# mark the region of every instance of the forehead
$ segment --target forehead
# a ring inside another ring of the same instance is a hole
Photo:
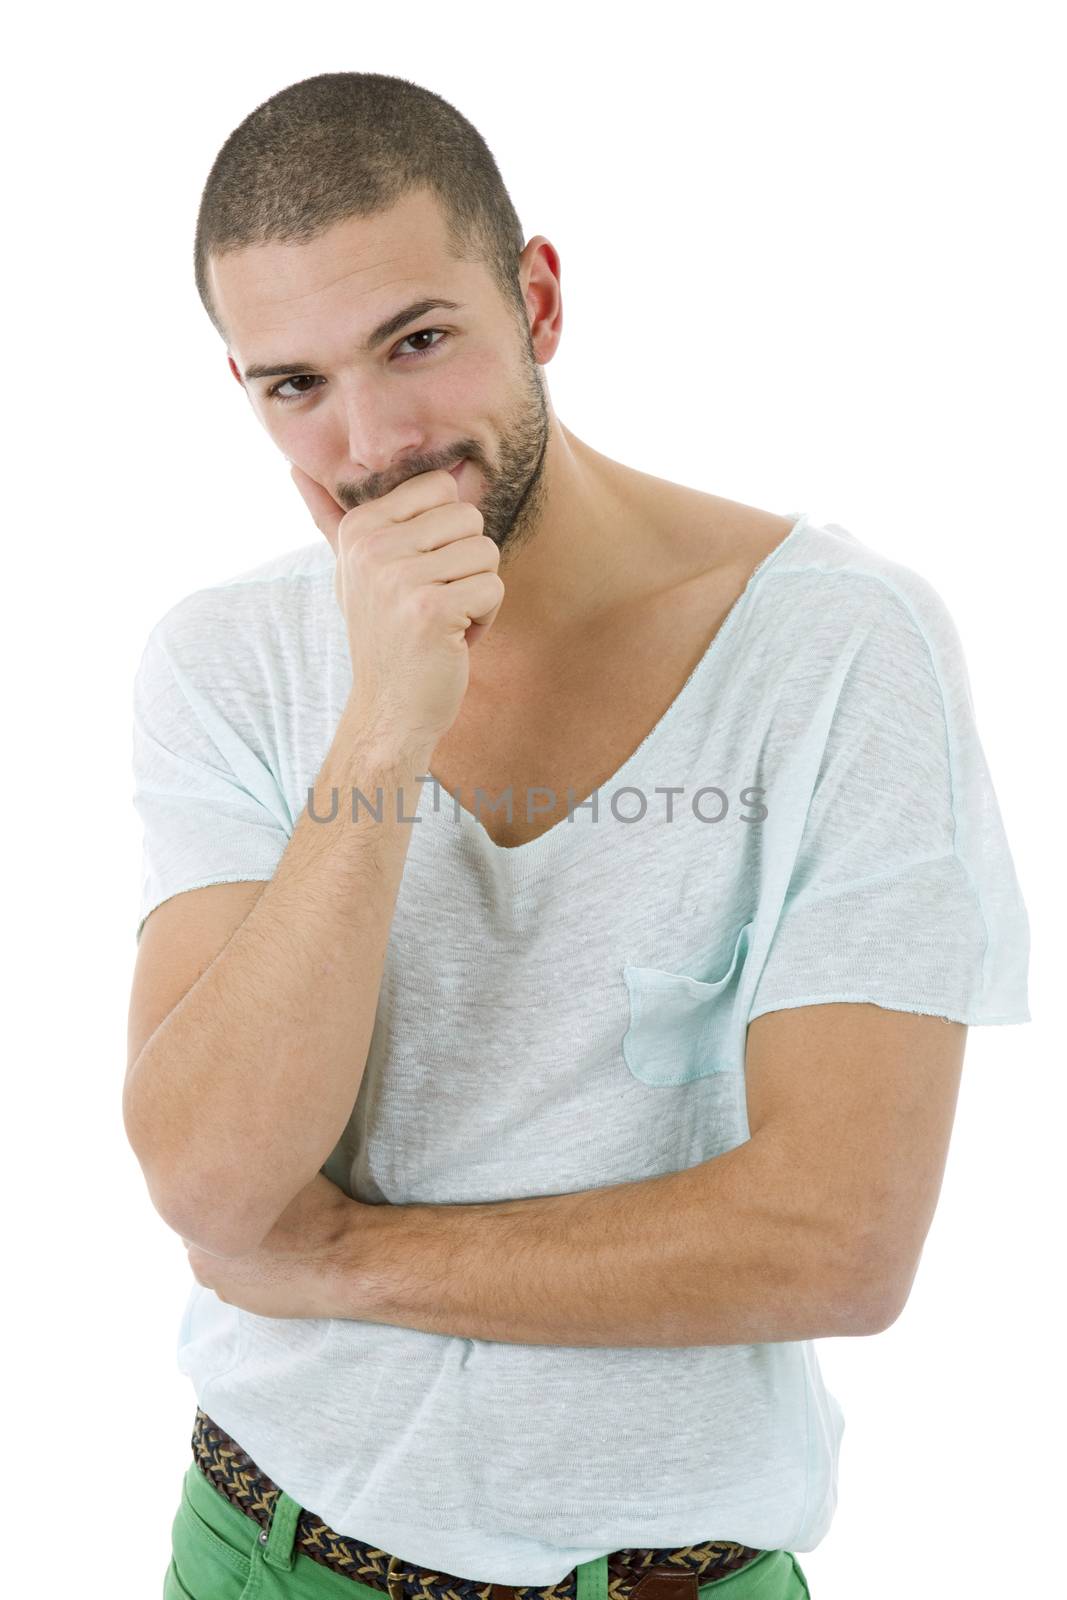
[[[421,193],[407,197],[390,210],[371,217],[351,217],[330,226],[315,238],[299,244],[268,242],[210,258],[207,268],[208,283],[216,311],[229,336],[229,349],[255,359],[255,347],[266,337],[323,328],[339,314],[371,324],[397,306],[424,297],[446,296],[461,301],[472,287],[474,264],[456,261],[449,252],[444,217],[432,196]]]

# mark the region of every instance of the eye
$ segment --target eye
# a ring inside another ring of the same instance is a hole
[[[397,358],[402,361],[420,361],[451,337],[449,330],[426,328],[415,332],[401,341],[401,345],[435,334],[440,335],[432,345]],[[310,374],[299,374],[281,380],[268,388],[266,392],[268,400],[275,400],[283,404],[291,403],[303,397],[311,391],[307,389],[287,395],[280,391],[287,385],[306,381],[314,376]]]
[[[267,391],[267,399],[276,400],[282,403],[291,403],[296,400],[304,397],[308,390],[300,391],[295,394],[285,395],[280,392],[283,387],[288,384],[305,381],[311,375],[302,374],[282,380],[270,386]]]
[[[436,333],[441,336],[434,344],[421,349],[402,359],[418,359],[422,356],[439,347],[442,342],[451,337],[447,330],[427,328],[420,330],[404,339],[401,343],[408,343],[414,339],[420,339],[430,334]]]

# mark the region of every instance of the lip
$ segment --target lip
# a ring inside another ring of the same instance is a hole
[[[463,458],[454,468],[450,469],[450,475],[457,479],[467,459]]]

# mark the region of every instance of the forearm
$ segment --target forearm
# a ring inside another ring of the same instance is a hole
[[[212,1249],[232,1253],[258,1245],[291,1197],[317,1173],[343,1131],[357,1097],[371,1038],[389,933],[412,825],[398,819],[398,794],[404,818],[413,815],[426,760],[363,743],[356,708],[349,705],[314,784],[314,805],[303,811],[274,876],[225,946],[147,1042],[130,1075],[124,1097],[124,1122],[159,1209],[171,1225]],[[383,806],[380,822],[363,807],[352,821],[352,786]],[[337,816],[330,815],[336,788]]]
[[[757,1137],[698,1167],[646,1180],[577,1193],[476,1205],[360,1206],[349,1231],[347,1262],[338,1289],[341,1305],[331,1314],[460,1337],[551,1346],[692,1346],[802,1340],[872,1331],[871,1301],[846,1229],[829,1226],[805,1210],[777,1147]]]

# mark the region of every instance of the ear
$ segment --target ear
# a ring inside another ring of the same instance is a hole
[[[243,389],[244,382],[240,372],[230,353],[227,350],[227,359],[229,367],[235,379]]]

